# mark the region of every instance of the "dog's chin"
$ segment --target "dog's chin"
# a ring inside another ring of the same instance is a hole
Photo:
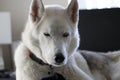
[[[52,64],[52,66],[57,67],[61,67],[65,65],[66,64]]]
[[[58,64],[60,63],[52,63],[51,65],[55,67],[61,67],[65,65],[66,65],[67,62],[63,62],[63,63]]]

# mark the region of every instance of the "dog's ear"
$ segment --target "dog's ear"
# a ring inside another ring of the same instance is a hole
[[[43,6],[42,0],[32,0],[32,2],[30,8],[30,16],[33,21],[34,22],[40,20],[43,14],[45,9],[44,8],[44,4]]]
[[[77,21],[78,17],[79,10],[78,9],[78,1],[76,0],[71,0],[71,2],[68,7],[67,9],[67,13],[72,22],[75,23]]]

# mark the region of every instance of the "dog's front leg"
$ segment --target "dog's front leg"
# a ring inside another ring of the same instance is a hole
[[[74,65],[72,66],[72,70],[74,74],[74,75],[77,79],[75,80],[95,80],[93,78],[86,73],[76,65]]]
[[[73,56],[71,56],[71,57],[68,63],[69,63],[68,66],[70,69],[71,74],[72,72],[71,76],[74,76],[72,77],[73,79],[71,80],[94,80],[92,77],[91,73],[89,73],[89,71],[87,67],[86,68],[87,65],[84,59],[81,55],[77,55],[77,54]]]

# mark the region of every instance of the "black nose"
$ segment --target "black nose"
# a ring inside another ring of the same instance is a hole
[[[62,53],[57,53],[55,59],[56,62],[58,63],[62,63],[63,62],[65,58]]]

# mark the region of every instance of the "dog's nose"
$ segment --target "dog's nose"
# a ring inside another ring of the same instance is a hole
[[[55,61],[58,63],[62,63],[63,62],[65,58],[62,53],[57,53],[55,57]]]

